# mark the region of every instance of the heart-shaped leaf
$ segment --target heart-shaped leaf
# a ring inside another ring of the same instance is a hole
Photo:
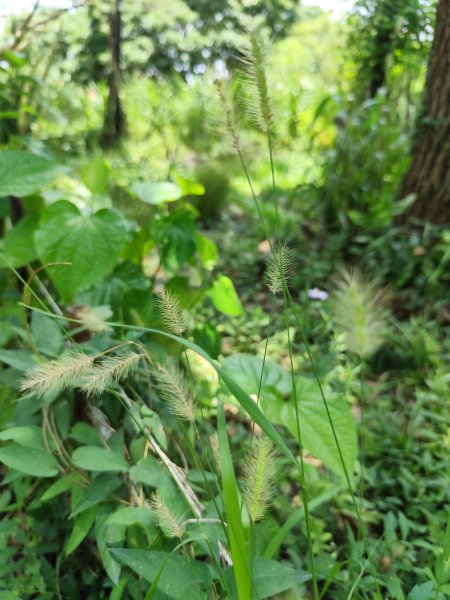
[[[93,284],[113,270],[126,239],[126,229],[122,217],[112,209],[103,209],[92,215],[84,215],[71,203],[63,200],[51,205],[44,214],[35,236],[36,246],[43,263],[60,262],[69,262],[71,265],[56,266],[49,269],[49,273],[62,297],[66,300],[71,299],[76,292],[86,288]]]
[[[0,154],[0,197],[5,196],[12,196],[23,197],[38,191],[50,182],[57,176],[65,172],[65,168],[46,158],[21,151],[5,151]]]

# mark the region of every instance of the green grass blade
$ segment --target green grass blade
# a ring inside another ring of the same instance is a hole
[[[218,409],[218,416],[217,425],[218,429],[219,449],[224,502],[227,518],[229,540],[231,553],[233,561],[233,567],[239,598],[239,600],[252,600],[252,584],[250,564],[245,534],[242,522],[241,515],[237,484],[236,480],[229,446],[223,404],[221,402]]]

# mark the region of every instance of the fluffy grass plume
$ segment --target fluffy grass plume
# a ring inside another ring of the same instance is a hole
[[[89,395],[99,395],[103,393],[105,389],[111,386],[114,382],[118,382],[127,378],[131,373],[135,371],[138,365],[139,361],[144,355],[133,352],[124,354],[111,356],[105,358],[101,363],[94,365],[86,376],[80,388]]]
[[[209,437],[211,450],[212,452],[215,467],[216,467],[218,473],[222,472],[221,471],[220,453],[219,446],[219,441],[218,437],[217,432],[213,432],[213,434]]]
[[[179,367],[169,363],[163,366],[161,363],[154,362],[152,366],[157,385],[158,392],[160,396],[168,405],[171,412],[182,419],[192,422],[194,421],[194,399],[190,389],[189,384]]]
[[[39,397],[43,397],[59,393],[68,387],[78,385],[92,367],[94,357],[88,356],[81,353],[70,352],[60,357],[47,362],[42,365],[35,367],[28,372],[21,383],[21,390],[26,393],[31,392],[35,393]]]
[[[261,520],[264,516],[270,505],[274,490],[273,483],[276,472],[276,456],[274,447],[268,438],[262,437],[254,444],[244,465],[244,477],[243,496],[250,518],[255,522]]]
[[[266,268],[266,277],[267,285],[274,295],[275,294],[282,293],[284,286],[289,284],[292,277],[292,274],[294,262],[294,252],[285,245],[278,247],[268,260]]]
[[[214,81],[220,100],[220,106],[218,114],[214,115],[214,120],[216,125],[216,129],[219,135],[230,143],[233,148],[239,153],[242,148],[239,132],[239,128],[237,115],[230,88],[223,79],[218,79]]]
[[[154,512],[159,525],[164,534],[169,538],[182,538],[185,532],[185,527],[181,516],[173,512],[169,508],[164,502],[160,494],[157,492],[151,495],[151,506]]]
[[[270,132],[273,126],[274,120],[265,67],[265,57],[264,50],[257,32],[253,32],[249,34],[248,46],[241,50],[242,57],[241,62],[242,69],[246,86],[246,93],[244,97],[245,106],[250,117],[257,126],[265,133]]]
[[[168,331],[177,335],[181,336],[187,327],[180,300],[172,291],[164,289],[166,290],[157,292],[157,303],[160,313],[162,322]]]
[[[330,304],[332,310],[333,320],[338,331],[343,334],[346,347],[361,357],[365,358],[375,353],[382,344],[387,331],[386,308],[387,294],[386,290],[381,288],[376,281],[368,281],[357,268],[349,269],[344,268],[335,281],[335,290],[332,294]]]

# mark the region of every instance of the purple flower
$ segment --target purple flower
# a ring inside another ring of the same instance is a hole
[[[327,292],[316,287],[313,288],[308,290],[308,297],[311,299],[315,299],[319,300],[324,301],[328,299],[328,294]]]

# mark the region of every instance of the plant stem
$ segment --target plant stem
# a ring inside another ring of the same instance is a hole
[[[377,593],[380,600],[382,600],[374,563],[371,554],[366,529],[355,497],[347,467],[344,460],[340,443],[338,439],[336,431],[323,388],[317,369],[315,361],[312,355],[311,349],[304,332],[303,326],[297,312],[291,295],[287,287],[286,290],[296,322],[312,368],[314,377],[318,385],[327,416],[343,470],[345,478],[355,511],[361,532],[363,537],[364,543],[374,579]]]
[[[302,488],[302,495],[304,507],[305,521],[305,525],[307,536],[308,549],[309,559],[312,577],[314,600],[319,600],[319,595],[312,538],[311,531],[308,493],[304,466],[303,451],[298,404],[297,392],[294,369],[292,345],[288,319],[288,307],[286,291],[286,285],[283,285],[283,292],[285,322],[288,338],[288,347],[293,394],[292,400],[294,404],[294,408],[296,417],[297,435],[299,444],[300,466],[300,481]]]

